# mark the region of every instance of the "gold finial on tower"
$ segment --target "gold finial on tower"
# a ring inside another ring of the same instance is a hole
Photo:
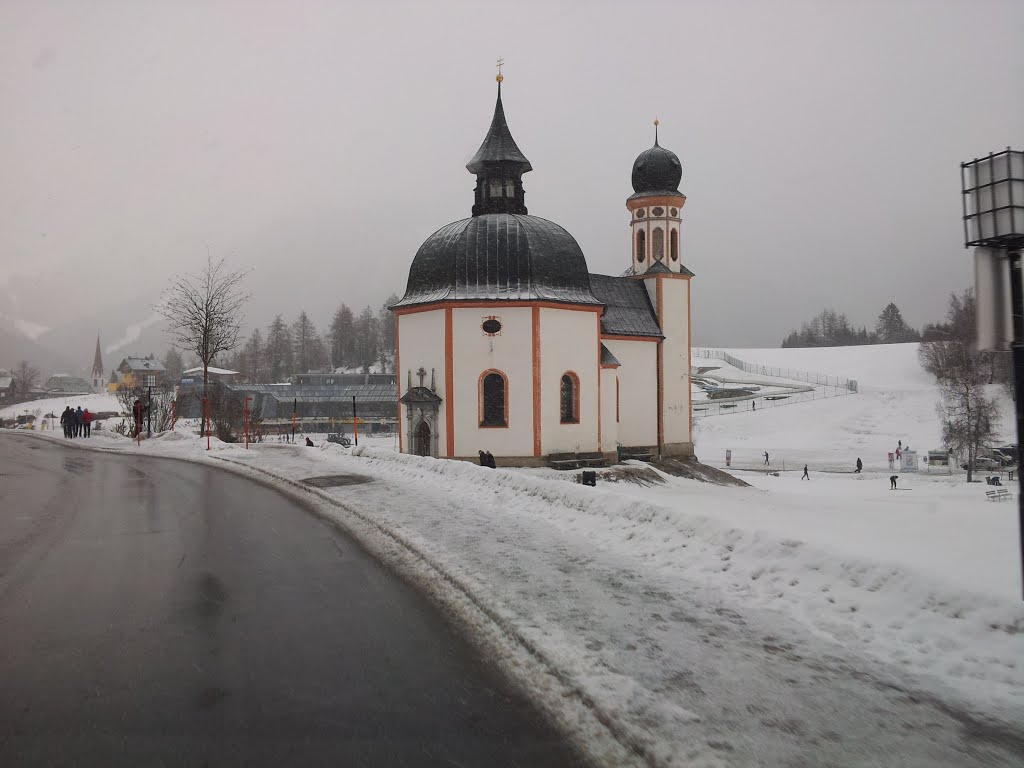
[[[655,143],[657,146],[658,140],[658,127],[660,124],[660,120],[656,117],[653,122],[655,129]]]
[[[496,65],[498,69],[498,73],[496,77],[496,81],[500,84],[503,80],[503,76],[501,72],[501,68],[504,64],[504,61],[502,57],[498,57]]]

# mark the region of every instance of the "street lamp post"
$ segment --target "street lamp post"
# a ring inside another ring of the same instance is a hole
[[[1008,147],[1005,151],[961,164],[964,234],[965,247],[975,247],[976,322],[979,349],[1001,350],[1010,349],[1012,354],[1015,386],[1015,405],[1018,442],[1017,455],[1019,468],[1021,445],[1024,440],[1024,286],[1020,253],[1024,246],[1024,151],[1015,151]],[[1018,511],[1022,580],[1024,580],[1024,477],[1018,472]]]

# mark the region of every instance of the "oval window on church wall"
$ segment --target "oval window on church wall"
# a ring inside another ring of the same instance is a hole
[[[657,261],[663,260],[664,256],[664,232],[661,227],[656,227],[652,233],[652,258]]]
[[[499,335],[502,329],[502,324],[497,318],[492,316],[485,319],[481,326],[484,333],[489,336],[494,336]]]
[[[642,262],[644,261],[646,254],[646,236],[645,231],[641,229],[637,232],[636,241],[636,257],[637,261]]]
[[[659,217],[664,215],[664,208],[660,207],[655,207],[652,211],[652,215],[657,216]]]

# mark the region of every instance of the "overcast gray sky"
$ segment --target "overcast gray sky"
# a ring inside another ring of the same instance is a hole
[[[841,2],[437,2],[187,1],[4,2],[0,9],[0,277],[9,309],[43,281],[98,285],[119,280],[122,291],[156,294],[176,267],[196,267],[209,251],[253,268],[251,317],[262,325],[276,311],[292,317],[303,307],[323,326],[341,300],[358,307],[404,290],[408,266],[420,242],[445,223],[469,215],[474,180],[463,167],[482,139],[493,111],[495,57],[506,59],[503,95],[510,129],[536,170],[524,177],[529,211],[562,224],[579,240],[592,271],[617,274],[629,265],[626,210],[632,160],[652,143],[652,119],[661,118],[661,143],[681,156],[687,195],[682,259],[694,272],[695,344],[771,347],[801,321],[828,305],[867,325],[891,299],[915,326],[943,315],[948,293],[971,282],[970,255],[961,248],[959,161],[1024,141],[1024,4],[1018,0]],[[51,319],[78,311],[49,301]]]

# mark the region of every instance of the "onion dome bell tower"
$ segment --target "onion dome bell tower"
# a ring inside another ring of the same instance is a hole
[[[655,138],[654,146],[640,154],[635,160],[632,171],[632,185],[635,193],[626,200],[631,217],[632,271],[636,274],[667,272],[689,274],[681,261],[681,214],[686,198],[678,189],[682,174],[681,162],[675,153],[660,146],[658,142],[658,120],[654,120]]]
[[[472,216],[493,213],[527,214],[521,176],[532,169],[532,165],[518,147],[508,128],[501,99],[501,84],[504,77],[499,73],[496,78],[498,85],[496,106],[490,127],[479,149],[466,166],[469,171],[477,176],[477,185],[475,189],[475,200],[472,210]]]

